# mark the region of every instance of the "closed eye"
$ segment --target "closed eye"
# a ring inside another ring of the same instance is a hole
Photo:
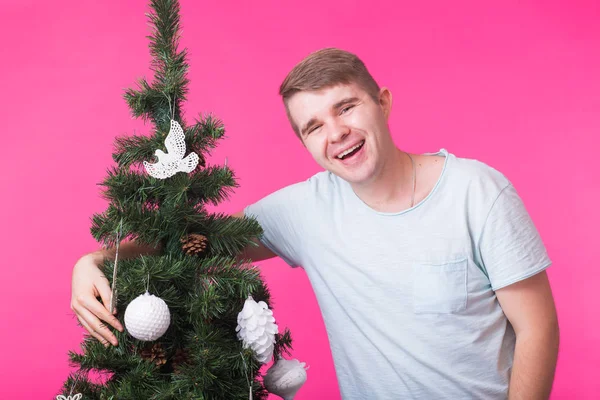
[[[322,126],[320,125],[316,125],[312,127],[307,131],[307,134],[309,134],[313,132]]]
[[[353,105],[349,105],[345,107],[340,110],[340,114],[343,114],[347,112],[355,106]]]

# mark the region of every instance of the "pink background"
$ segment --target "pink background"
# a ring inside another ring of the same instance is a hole
[[[397,145],[412,152],[436,151],[443,147],[459,156],[477,158],[504,172],[518,188],[555,262],[549,271],[559,313],[562,341],[553,399],[596,399],[600,390],[599,300],[597,295],[600,271],[591,250],[598,247],[600,174],[597,160],[600,126],[600,7],[598,1],[504,1],[501,6],[479,1],[277,1],[217,2],[182,0],[183,44],[190,50],[190,96],[186,107],[189,119],[199,112],[212,112],[224,120],[229,136],[213,154],[214,163],[222,163],[227,156],[242,185],[230,202],[218,208],[231,213],[281,187],[306,178],[319,170],[289,128],[276,89],[291,67],[310,51],[331,45],[351,50],[362,58],[380,83],[391,88],[395,100],[391,126]],[[80,255],[97,247],[89,232],[91,214],[105,210],[97,186],[111,162],[112,143],[116,134],[144,132],[149,128],[131,118],[121,93],[148,72],[146,1],[3,1],[0,6],[1,68],[0,76],[3,154],[0,158],[2,274],[0,312],[2,359],[0,366],[0,398],[23,399],[52,398],[68,374],[67,351],[78,347],[83,335],[69,309],[71,268]],[[310,364],[309,379],[296,399],[339,399],[339,394],[327,340],[317,303],[303,271],[287,268],[281,260],[260,263],[273,295],[278,323],[291,329],[295,339],[295,357]]]

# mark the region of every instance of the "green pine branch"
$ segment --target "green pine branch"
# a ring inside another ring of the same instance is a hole
[[[187,77],[188,65],[186,61],[187,50],[178,51],[180,23],[180,8],[177,0],[151,0],[151,7],[153,11],[147,15],[151,23],[150,44],[150,50],[152,57],[151,67],[154,72],[154,81],[151,85],[144,79],[139,80],[138,90],[128,89],[125,94],[125,98],[135,116],[151,120],[158,129],[168,130],[171,119],[181,120],[181,103],[186,99],[188,81]]]
[[[184,202],[190,202],[194,204],[209,203],[216,205],[229,198],[234,188],[238,187],[233,171],[226,167],[212,166],[202,169],[198,169],[190,174],[176,174],[167,182],[149,176],[136,171],[114,167],[108,170],[107,176],[101,184],[105,188],[102,194],[103,198],[111,202],[118,202],[125,198],[124,202],[146,203],[150,205],[170,204]]]

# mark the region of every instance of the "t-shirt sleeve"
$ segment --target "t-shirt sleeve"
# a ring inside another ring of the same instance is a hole
[[[244,216],[254,217],[258,222],[263,230],[263,234],[259,238],[260,242],[291,266],[295,267],[299,266],[298,254],[299,254],[298,248],[300,241],[299,233],[301,221],[299,217],[301,213],[302,197],[302,184],[296,184],[279,190],[244,208]]]
[[[546,269],[551,263],[545,247],[537,230],[521,199],[512,184],[508,184],[500,193],[491,208],[483,228],[479,243],[479,250],[484,268],[488,275],[493,290],[497,290],[532,276]]]

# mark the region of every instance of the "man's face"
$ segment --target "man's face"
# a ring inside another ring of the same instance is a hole
[[[366,184],[373,180],[384,165],[386,156],[395,148],[388,129],[387,120],[391,106],[391,93],[386,89],[382,89],[379,94],[380,102],[375,102],[371,96],[357,84],[348,84],[335,86],[317,91],[308,91],[296,93],[288,101],[288,107],[291,118],[298,127],[302,142],[320,166],[351,183]]]

